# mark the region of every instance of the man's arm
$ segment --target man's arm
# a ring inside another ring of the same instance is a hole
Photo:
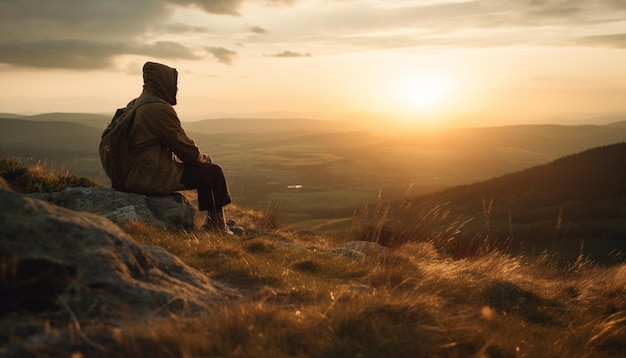
[[[174,109],[170,106],[158,104],[162,106],[161,115],[157,117],[159,122],[157,126],[157,134],[163,143],[181,160],[185,163],[191,164],[204,163],[210,163],[211,159],[208,154],[202,153],[193,140],[187,136],[182,127],[179,119]]]

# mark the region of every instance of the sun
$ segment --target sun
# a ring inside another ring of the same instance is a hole
[[[421,111],[434,111],[445,105],[449,92],[449,85],[446,80],[436,77],[421,77],[404,81],[401,86],[400,93],[402,100],[409,109]]]

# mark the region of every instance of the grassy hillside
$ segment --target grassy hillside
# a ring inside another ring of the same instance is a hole
[[[97,153],[98,144],[104,127],[100,129],[69,122],[45,121],[41,122],[29,120],[15,119],[0,119],[0,143],[4,146],[11,148],[51,149],[72,151]]]
[[[547,205],[569,201],[592,201],[614,199],[626,199],[626,166],[620,164],[626,162],[626,142],[593,148],[579,153],[566,156],[546,164],[534,167],[478,183],[456,187],[431,195],[422,196],[417,200],[434,199],[448,201],[455,205],[462,204],[479,203],[483,198],[500,200],[511,206]]]
[[[124,229],[139,243],[162,246],[205,274],[239,291],[241,296],[211,313],[193,316],[156,316],[139,321],[98,319],[78,321],[68,309],[40,313],[14,312],[0,318],[0,352],[19,356],[160,357],[577,357],[617,357],[626,355],[626,265],[600,266],[582,258],[565,267],[558,266],[548,253],[536,259],[504,253],[506,248],[485,242],[475,246],[456,239],[468,229],[460,223],[440,229],[447,220],[445,209],[433,208],[425,211],[405,205],[406,214],[415,220],[405,223],[406,240],[382,247],[365,245],[363,250],[350,249],[349,241],[362,239],[386,243],[381,221],[371,231],[361,229],[370,225],[355,218],[351,229],[335,236],[323,236],[308,232],[295,232],[275,219],[273,212],[260,212],[229,205],[226,216],[236,218],[246,229],[257,229],[264,235],[245,241],[199,231],[189,232],[165,231],[137,222],[128,224]],[[383,215],[384,207],[371,208]]]
[[[61,112],[53,113],[47,113],[22,117],[22,119],[33,121],[54,122],[67,122],[79,124],[100,129],[101,130],[105,128],[110,121],[115,110],[112,110],[110,115],[106,114],[78,113],[65,113]]]
[[[626,252],[626,179],[626,142],[591,149],[564,157],[549,163],[473,184],[456,187],[436,193],[417,197],[410,200],[411,205],[446,205],[452,212],[475,218],[472,225],[476,230],[481,229],[492,237],[507,241],[526,253],[539,253],[548,248],[554,248],[571,258],[576,257],[581,250],[599,260],[612,260]]]
[[[53,170],[44,164],[28,167],[22,166],[17,160],[10,158],[0,158],[0,176],[8,182],[14,190],[23,193],[36,193],[60,191],[69,187],[94,187],[99,184],[90,179],[76,175],[67,171]]]

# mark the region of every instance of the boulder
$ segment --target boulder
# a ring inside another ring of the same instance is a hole
[[[105,217],[121,226],[131,220],[139,220],[147,223],[151,226],[177,228],[193,231],[195,210],[182,194],[176,193],[164,195],[142,195],[118,191],[108,187],[87,188],[81,187],[67,189],[59,192],[30,194],[33,196],[73,210],[94,213]]]
[[[113,319],[174,313],[183,315],[209,311],[234,296],[230,291],[184,263],[160,247],[140,245],[116,225],[99,215],[73,211],[36,198],[11,191],[0,178],[0,274],[0,314],[14,311],[38,312],[58,308],[69,310],[80,319],[84,318]],[[117,198],[117,194],[101,189],[96,191]],[[90,200],[86,205],[94,205]]]

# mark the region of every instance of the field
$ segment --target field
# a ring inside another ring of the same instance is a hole
[[[423,194],[492,177],[547,161],[550,156],[504,149],[475,151],[465,146],[448,146],[444,148],[439,144],[408,140],[401,142],[396,138],[362,132],[299,136],[282,138],[275,134],[261,135],[195,135],[194,140],[224,168],[235,202],[245,207],[261,209],[270,204],[279,206],[281,218],[303,229],[312,229],[309,224],[320,220],[346,218],[365,205],[379,200],[394,201],[409,195]],[[27,165],[43,161],[50,165],[68,169],[108,185],[95,150],[36,149],[19,146],[6,146],[3,151],[7,155],[19,157]]]

